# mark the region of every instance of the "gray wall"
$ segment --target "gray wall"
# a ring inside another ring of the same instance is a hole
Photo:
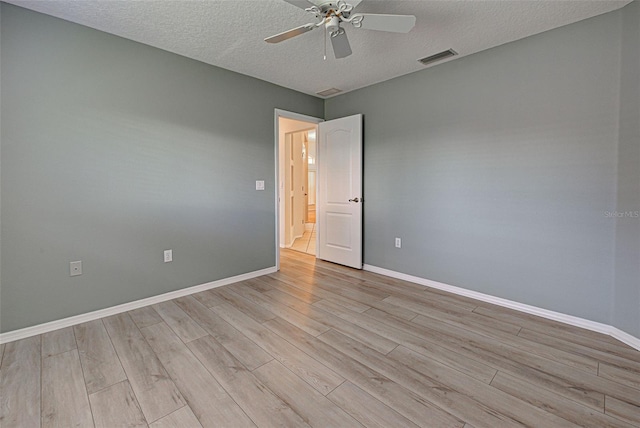
[[[623,9],[621,86],[620,103],[620,125],[618,163],[617,212],[623,217],[617,217],[616,261],[613,318],[614,325],[640,338],[640,220],[637,216],[640,211],[640,3],[636,1]]]
[[[315,116],[323,115],[323,101],[315,98],[127,40],[2,3],[1,40],[1,220],[1,331],[9,331],[268,267],[274,266],[274,107]],[[83,260],[83,276],[69,278],[69,261]],[[161,252],[168,248],[174,249],[174,261],[164,265]],[[255,179],[265,179],[267,191],[255,192]]]
[[[603,214],[616,209],[616,179],[620,79],[621,13],[614,12],[547,32],[328,100],[325,104],[325,117],[329,119],[357,113],[364,113],[365,202],[364,235],[365,263],[609,324],[611,316],[614,271],[615,221]],[[394,237],[402,237],[402,249],[394,249]]]

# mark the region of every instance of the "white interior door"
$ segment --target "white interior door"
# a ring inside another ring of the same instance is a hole
[[[360,269],[362,268],[362,114],[319,123],[317,155],[318,159],[318,175],[317,212],[318,234],[317,257],[321,259]]]

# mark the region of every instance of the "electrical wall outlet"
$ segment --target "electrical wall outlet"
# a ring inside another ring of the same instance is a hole
[[[395,247],[397,248],[401,248],[401,238],[395,238]]]
[[[75,262],[70,262],[70,276],[75,276],[82,275],[82,261],[73,261]]]
[[[170,262],[173,260],[172,255],[172,250],[170,249],[166,250],[164,250],[164,261],[165,263]]]

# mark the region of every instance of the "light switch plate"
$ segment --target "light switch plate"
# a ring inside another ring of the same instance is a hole
[[[172,260],[172,250],[170,249],[168,250],[164,250],[164,261],[165,263],[173,261]]]
[[[256,183],[256,190],[264,190],[265,188],[265,184],[264,180],[257,180]]]
[[[75,276],[82,275],[82,261],[73,261],[75,262],[70,262],[70,276]]]

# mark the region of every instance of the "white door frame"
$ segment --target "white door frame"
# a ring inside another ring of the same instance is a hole
[[[275,266],[278,271],[280,268],[280,229],[280,207],[279,200],[280,196],[279,175],[279,118],[285,118],[318,124],[325,121],[323,119],[275,108],[274,123],[275,156],[274,160],[275,186],[275,209],[276,213],[275,220]]]

